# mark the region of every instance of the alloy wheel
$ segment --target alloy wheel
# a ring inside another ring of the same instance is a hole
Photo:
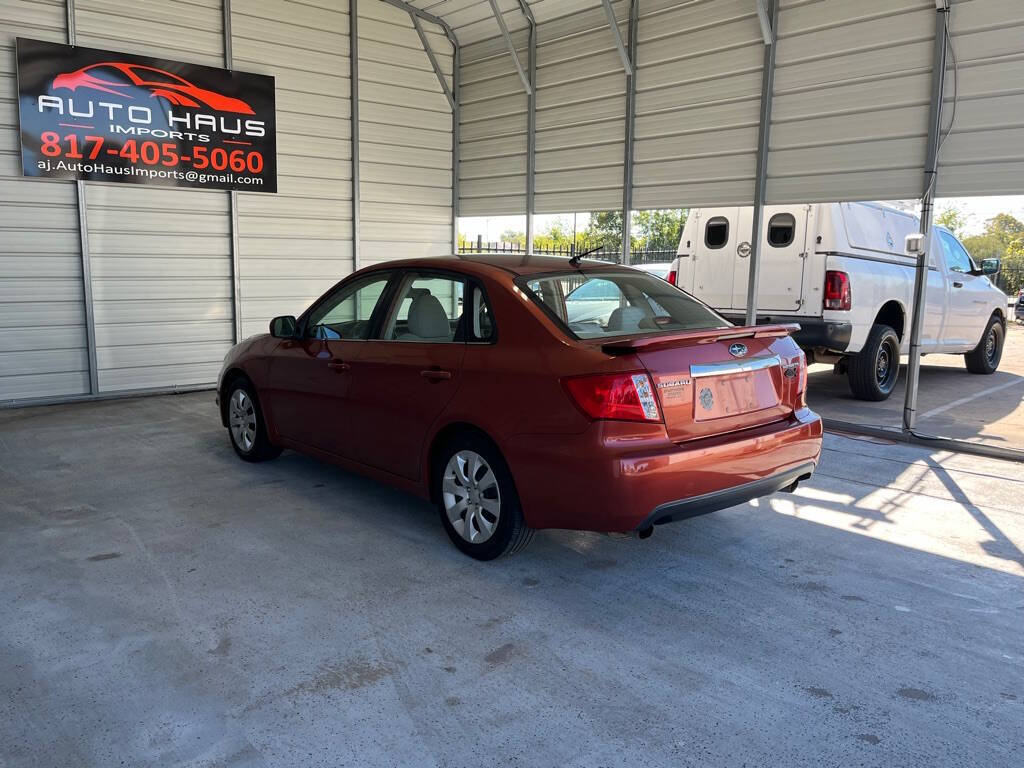
[[[246,453],[252,450],[256,439],[256,416],[254,404],[245,389],[238,388],[232,393],[229,403],[229,426],[233,440],[240,450]]]
[[[455,531],[465,540],[474,544],[482,543],[491,538],[497,528],[501,504],[498,482],[494,472],[482,455],[470,450],[460,450],[451,457],[446,466],[442,483],[442,500],[447,517]]]

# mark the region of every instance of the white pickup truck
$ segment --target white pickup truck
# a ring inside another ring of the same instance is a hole
[[[918,217],[874,202],[766,206],[761,240],[757,323],[798,322],[802,329],[794,335],[811,362],[834,364],[836,373],[846,373],[852,393],[862,400],[885,400],[893,391],[898,376],[900,355],[908,353],[916,259],[903,252],[906,236],[920,231]],[[985,375],[995,371],[1000,361],[1006,327],[1007,298],[987,277],[999,270],[999,259],[990,259],[978,266],[951,232],[936,227],[929,272],[921,352],[964,354],[968,371]],[[743,321],[746,305],[753,207],[692,209],[684,227],[673,269],[675,284],[711,305],[730,320]]]

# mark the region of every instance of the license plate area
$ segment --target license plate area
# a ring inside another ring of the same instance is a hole
[[[719,373],[709,366],[705,372],[695,365],[691,371],[694,381],[693,419],[696,423],[731,417],[778,407],[781,403],[777,375],[779,368],[770,362],[778,363],[776,358],[771,361],[759,362],[755,365],[723,367]]]

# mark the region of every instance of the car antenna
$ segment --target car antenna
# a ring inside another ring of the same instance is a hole
[[[604,245],[603,244],[598,246],[576,254],[570,257],[569,262],[572,266],[578,266],[582,258],[603,249]]]

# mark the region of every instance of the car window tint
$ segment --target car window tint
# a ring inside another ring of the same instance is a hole
[[[630,335],[643,335],[704,328],[728,327],[729,323],[707,306],[664,280],[646,273],[621,271],[612,273],[568,273],[524,280],[520,285],[534,301],[547,309],[571,335],[581,339]],[[598,283],[594,293],[603,298],[581,299],[575,297],[590,294],[589,283]]]
[[[371,319],[375,308],[390,278],[391,272],[373,274],[343,287],[335,294],[314,309],[307,320],[306,327],[306,336],[331,340],[367,339],[371,329]]]
[[[405,278],[399,292],[399,298],[383,336],[386,340],[424,342],[455,342],[463,311],[464,297],[464,284],[462,280],[429,276],[410,275]]]
[[[950,271],[965,273],[969,273],[972,268],[970,257],[966,251],[955,238],[949,233],[944,231],[940,231],[940,238],[942,242],[947,265]]]

